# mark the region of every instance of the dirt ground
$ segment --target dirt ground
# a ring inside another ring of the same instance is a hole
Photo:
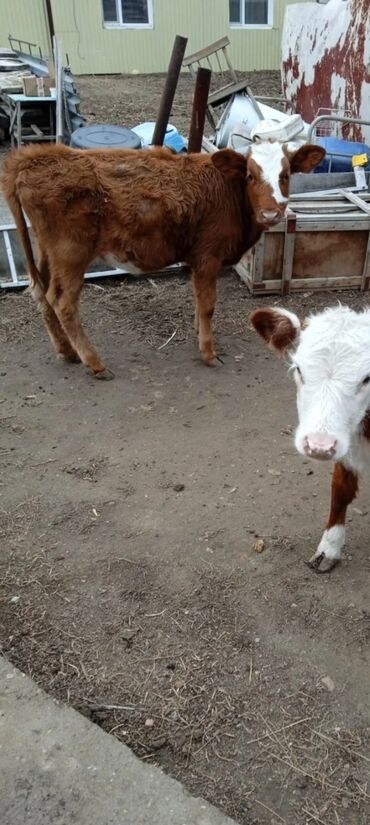
[[[199,360],[194,338],[191,290],[187,277],[91,284],[84,290],[83,315],[87,329],[117,378],[110,383],[97,382],[81,367],[56,360],[42,322],[27,293],[0,293],[0,534],[2,577],[1,637],[3,653],[53,695],[71,704],[128,745],[143,759],[180,779],[192,793],[206,797],[243,825],[369,825],[370,708],[369,513],[365,488],[351,509],[344,562],[328,576],[316,575],[303,564],[317,547],[328,511],[331,467],[306,461],[295,452],[292,439],[296,416],[293,383],[285,364],[270,355],[247,325],[250,311],[267,299],[252,299],[234,273],[221,277],[216,322],[218,348],[225,364],[206,369]],[[284,305],[303,313],[343,300],[358,309],[365,301],[359,293],[305,295],[284,300]],[[129,88],[146,120],[156,113],[145,102],[143,84],[134,78]],[[96,94],[92,104],[96,119],[105,114]],[[92,81],[84,78],[80,85],[86,95]],[[255,552],[258,539],[263,539],[264,552]],[[108,81],[101,78],[102,98]]]
[[[165,79],[163,75],[141,76],[130,75],[124,77],[120,76],[78,77],[77,84],[82,100],[81,111],[89,121],[124,125],[131,128],[139,123],[156,119]],[[180,74],[170,121],[187,137],[189,132],[194,87],[194,83],[189,73]],[[238,79],[247,79],[253,91],[257,94],[270,96],[281,95],[280,73],[275,71],[238,73]],[[210,135],[212,130],[206,123],[205,133]],[[215,87],[212,79],[211,89]],[[220,86],[219,79],[216,84]]]

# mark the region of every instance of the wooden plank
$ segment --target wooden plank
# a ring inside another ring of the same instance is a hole
[[[361,278],[354,276],[352,277],[340,278],[324,277],[318,278],[292,279],[290,285],[290,292],[300,292],[306,290],[312,290],[327,289],[331,290],[350,289],[361,289]],[[255,283],[250,279],[241,278],[246,284],[252,295],[256,296],[260,294],[273,294],[277,295],[281,294],[281,280],[267,280],[260,283]]]
[[[246,91],[248,85],[247,81],[243,80],[235,83],[229,84],[221,88],[210,94],[208,99],[208,103],[214,106],[220,105],[224,103],[229,100],[232,95]]]
[[[341,214],[331,213],[325,216],[309,214],[296,213],[297,220],[296,231],[301,232],[313,231],[311,232],[347,230],[356,231],[363,231],[370,228],[370,224],[369,217],[363,213],[345,213]],[[285,233],[285,221],[283,221],[269,228],[269,235]],[[294,204],[290,204],[292,211],[295,211]]]
[[[265,233],[263,233],[258,241],[252,249],[246,254],[250,256],[250,265],[252,266],[253,276],[253,281],[255,282],[262,281],[264,272],[265,256]]]
[[[294,211],[306,214],[319,214],[323,211],[327,214],[331,212],[347,214],[350,210],[354,214],[359,215],[358,205],[348,200],[344,201],[343,199],[327,198],[323,197],[312,200],[291,198],[289,202],[291,207]]]
[[[197,62],[226,47],[230,44],[229,38],[226,36],[219,40],[200,50],[190,55],[185,57],[183,61],[183,66],[186,67],[190,66],[192,63]]]
[[[362,276],[361,287],[362,291],[367,291],[370,286],[370,232],[369,230],[368,240]]]
[[[332,276],[326,277],[325,276],[318,278],[311,278],[297,280],[293,279],[291,283],[291,290],[299,292],[302,288],[306,289],[308,288],[317,289],[331,289],[356,288],[361,289],[361,281],[359,277],[355,276],[333,278]]]
[[[354,186],[350,188],[349,186],[344,189],[337,188],[329,189],[308,190],[301,192],[292,192],[290,200],[295,202],[308,201],[318,198],[324,198],[330,202],[339,200],[339,201],[343,202],[343,192],[353,192],[357,193],[358,187]],[[358,193],[360,198],[366,201],[370,201],[370,193],[360,191],[362,193]]]
[[[285,239],[285,232],[275,233],[266,232],[265,237],[265,252],[263,268],[263,280],[273,280],[281,277],[283,266]]]
[[[290,210],[288,210],[286,221],[283,261],[282,269],[281,292],[283,296],[288,295],[290,291],[290,287],[293,271],[294,254],[296,234],[296,216],[294,212]]]
[[[243,257],[233,268],[236,272],[242,281],[242,282],[246,284],[251,291],[253,291],[253,277],[251,274],[250,268],[248,266],[248,261],[247,257],[248,253],[246,253]]]
[[[302,215],[297,215],[297,232],[304,231],[320,232],[323,231],[337,231],[341,230],[362,231],[370,227],[369,218],[364,214],[354,216],[352,213],[339,215],[333,214],[324,216]],[[274,228],[268,231],[274,231]]]
[[[237,81],[237,76],[228,54],[226,46],[222,49],[224,56],[225,60],[229,70],[234,82],[236,83]]]

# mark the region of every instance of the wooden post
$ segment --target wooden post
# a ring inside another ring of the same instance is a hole
[[[210,84],[211,76],[211,70],[206,68],[200,67],[197,72],[190,129],[188,145],[188,152],[200,152],[202,147],[202,142]]]
[[[158,114],[152,140],[152,145],[162,146],[166,132],[179,77],[187,43],[187,38],[176,35],[168,69],[165,86],[162,95]]]

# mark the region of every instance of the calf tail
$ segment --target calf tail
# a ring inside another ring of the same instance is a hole
[[[40,300],[45,294],[45,286],[40,272],[36,265],[29,233],[18,195],[16,191],[16,186],[15,179],[11,180],[10,175],[4,175],[2,183],[5,196],[15,221],[16,227],[20,237],[23,247],[29,270],[29,275],[31,282],[31,288],[33,296],[36,300]]]

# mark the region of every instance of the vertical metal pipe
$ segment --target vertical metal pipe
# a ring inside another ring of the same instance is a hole
[[[211,77],[211,71],[206,68],[200,67],[197,72],[196,82],[193,101],[193,105],[188,145],[188,152],[201,152],[207,104]]]
[[[166,80],[162,95],[156,123],[153,134],[152,144],[160,147],[163,143],[170,115],[174,97],[187,43],[187,38],[177,35],[175,39],[173,48],[168,68]]]
[[[46,13],[48,24],[49,35],[51,44],[53,43],[53,39],[55,35],[55,29],[54,25],[52,8],[51,4],[51,0],[45,0]]]
[[[62,74],[62,43],[58,41],[54,35],[53,49],[54,51],[54,59],[56,78],[56,143],[63,143],[63,103]]]

